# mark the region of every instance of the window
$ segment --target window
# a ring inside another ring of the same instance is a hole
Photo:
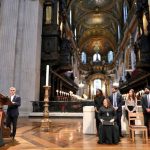
[[[72,10],[70,10],[69,14],[70,18],[69,16],[70,24],[71,26],[72,24]]]
[[[76,27],[74,31],[74,37],[76,41],[77,32],[76,31]]]
[[[120,25],[118,25],[118,41],[119,41],[121,37],[120,30]]]
[[[93,62],[100,62],[101,60],[101,56],[98,52],[94,54],[93,57]]]
[[[108,63],[111,63],[113,60],[113,53],[114,52],[110,51],[108,53]]]
[[[132,70],[134,70],[136,65],[136,56],[134,50],[131,50],[131,64]]]
[[[51,24],[52,20],[52,8],[49,4],[47,7],[46,5],[46,15],[45,24]]]
[[[95,79],[94,82],[93,86],[94,84],[94,95],[96,95],[96,91],[97,89],[101,89],[102,88],[101,81],[100,79]]]
[[[128,15],[128,8],[126,2],[124,2],[123,7],[123,15],[124,23],[126,23]]]
[[[82,52],[81,57],[81,62],[84,64],[86,64],[86,53],[84,52]]]

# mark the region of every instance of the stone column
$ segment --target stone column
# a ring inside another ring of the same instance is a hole
[[[17,30],[18,16],[19,0],[12,1],[8,0],[3,0],[1,4],[1,15],[0,34],[0,92],[2,91],[5,95],[7,94],[9,87],[14,85],[14,74],[15,68],[16,50],[16,46]]]
[[[32,103],[29,101],[39,100],[40,71],[41,49],[41,44],[42,22],[42,12],[43,14],[42,6],[39,0],[4,0],[1,5],[1,12],[0,37],[0,66],[1,70],[0,71],[0,93],[2,90],[4,94],[8,94],[8,90],[10,86],[15,86],[17,90],[17,94],[21,95],[22,100],[22,104],[20,108],[20,115],[28,115],[32,110]]]
[[[20,94],[22,97],[22,102],[21,111],[22,115],[28,115],[29,111],[30,113],[32,109],[32,104],[30,101],[40,100],[39,99],[40,79],[40,70],[41,50],[41,43],[42,23],[42,12],[43,12],[41,3],[37,0],[27,0],[23,2],[25,7],[24,12],[24,20],[22,37],[22,41],[23,43],[21,47],[22,51],[20,62],[21,63],[19,73],[20,71]],[[16,81],[17,83],[17,78]]]

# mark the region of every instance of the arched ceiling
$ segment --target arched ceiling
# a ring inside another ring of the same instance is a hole
[[[99,72],[100,73],[104,71],[103,69],[108,70],[107,71],[112,69],[112,64],[107,63],[107,55],[110,50],[114,52],[114,57],[117,52],[118,40],[117,33],[118,35],[118,25],[122,26],[121,25],[122,19],[122,10],[123,0],[72,0],[71,2],[72,18],[73,26],[72,24],[73,29],[76,29],[76,41],[79,51],[78,51],[80,55],[82,51],[86,52],[88,60],[86,64],[81,63],[79,67],[80,71],[81,74],[88,78],[91,74]],[[97,52],[101,53],[102,58],[101,56],[102,59],[100,63],[94,63],[92,62],[93,54]]]
[[[74,27],[76,28],[77,32],[77,43],[80,50],[80,52],[84,50],[85,51],[90,55],[92,55],[95,51],[96,47],[99,47],[99,52],[103,55],[107,53],[110,49],[114,51],[116,50],[117,40],[117,29],[120,19],[122,11],[121,7],[122,3],[122,0],[74,0],[72,3],[73,17]]]

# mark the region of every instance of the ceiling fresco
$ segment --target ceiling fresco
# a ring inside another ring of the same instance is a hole
[[[79,49],[80,55],[82,51],[86,52],[88,55],[88,57],[92,57],[95,52],[98,52],[103,55],[107,55],[108,51],[112,50],[114,52],[114,56],[117,49],[117,45],[118,41],[117,37],[118,25],[121,25],[122,11],[122,7],[123,1],[121,0],[72,0],[72,6],[71,4],[72,12],[73,16],[74,28],[76,28],[77,33],[76,38],[77,36],[77,42],[76,40]]]

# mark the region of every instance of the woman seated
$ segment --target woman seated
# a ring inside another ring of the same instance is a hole
[[[99,139],[98,144],[104,144],[102,143],[111,144],[116,144],[120,141],[119,134],[119,129],[116,123],[115,118],[116,118],[115,115],[115,111],[108,98],[105,98],[103,102],[103,105],[100,107],[99,112],[100,125],[99,126]]]

